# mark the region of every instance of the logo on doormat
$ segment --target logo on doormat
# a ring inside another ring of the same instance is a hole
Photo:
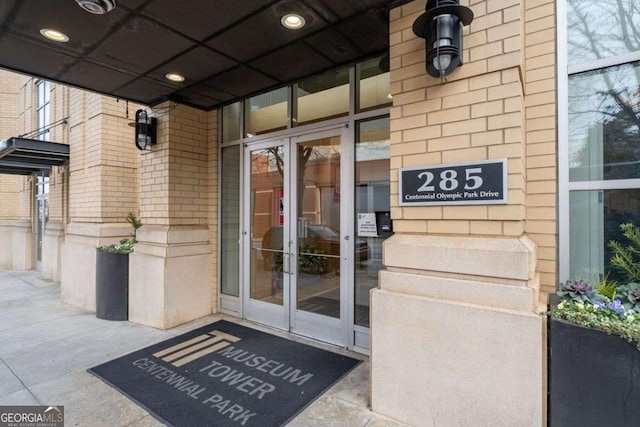
[[[155,353],[152,355],[179,368],[188,363],[201,358],[209,354],[224,348],[241,340],[241,338],[216,330],[212,331]]]

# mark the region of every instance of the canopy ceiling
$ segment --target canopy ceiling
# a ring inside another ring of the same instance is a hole
[[[74,0],[1,0],[0,5],[0,67],[149,105],[171,99],[206,111],[234,99],[261,92],[319,72],[364,59],[388,50],[388,7],[404,2],[384,0],[116,0],[116,7],[104,15],[95,15],[82,10]],[[306,26],[298,31],[282,27],[281,18],[288,13],[296,13],[306,18]],[[62,31],[70,38],[67,43],[56,43],[41,37],[40,30],[46,28]],[[168,73],[178,73],[187,77],[183,83],[172,83],[164,77]]]

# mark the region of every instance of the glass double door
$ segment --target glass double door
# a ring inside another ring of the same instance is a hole
[[[351,270],[350,257],[344,255],[352,252],[348,233],[352,207],[348,200],[349,196],[340,190],[349,187],[340,168],[348,154],[343,144],[346,134],[341,128],[310,135],[291,137],[245,146],[245,192],[245,229],[244,318],[334,344],[345,345],[349,334],[347,318],[350,303],[347,278]]]

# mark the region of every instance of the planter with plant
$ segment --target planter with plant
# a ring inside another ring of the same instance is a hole
[[[135,231],[142,225],[140,221],[134,214],[130,213],[127,219],[134,229],[133,238],[120,240],[119,244],[111,244],[98,247],[96,254],[96,316],[101,319],[108,320],[128,320],[128,288],[129,254],[134,251],[135,237]]]
[[[614,240],[609,243],[612,253],[611,266],[626,276],[626,281],[621,283],[609,280],[608,275],[594,286],[582,280],[568,281],[561,285],[556,297],[560,302],[552,305],[552,309],[544,314],[549,316],[549,426],[637,426],[640,419],[640,230],[632,224],[621,224],[621,228],[628,242],[626,246]]]

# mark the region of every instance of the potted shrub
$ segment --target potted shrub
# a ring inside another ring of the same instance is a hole
[[[543,313],[550,317],[549,326],[549,426],[637,426],[640,421],[640,302],[640,281],[630,273],[640,271],[640,263],[636,257],[640,252],[640,231],[630,223],[621,226],[630,243],[627,247],[615,242],[609,243],[614,253],[611,264],[615,268],[626,272],[629,282],[621,284],[604,279],[594,287],[584,281],[568,281],[561,285],[550,311]]]
[[[134,214],[130,213],[126,220],[134,227],[134,239],[123,239],[117,244],[104,245],[97,248],[96,257],[96,316],[101,319],[108,320],[128,320],[128,289],[129,255],[134,250],[135,238],[135,231],[141,226],[141,222]]]

